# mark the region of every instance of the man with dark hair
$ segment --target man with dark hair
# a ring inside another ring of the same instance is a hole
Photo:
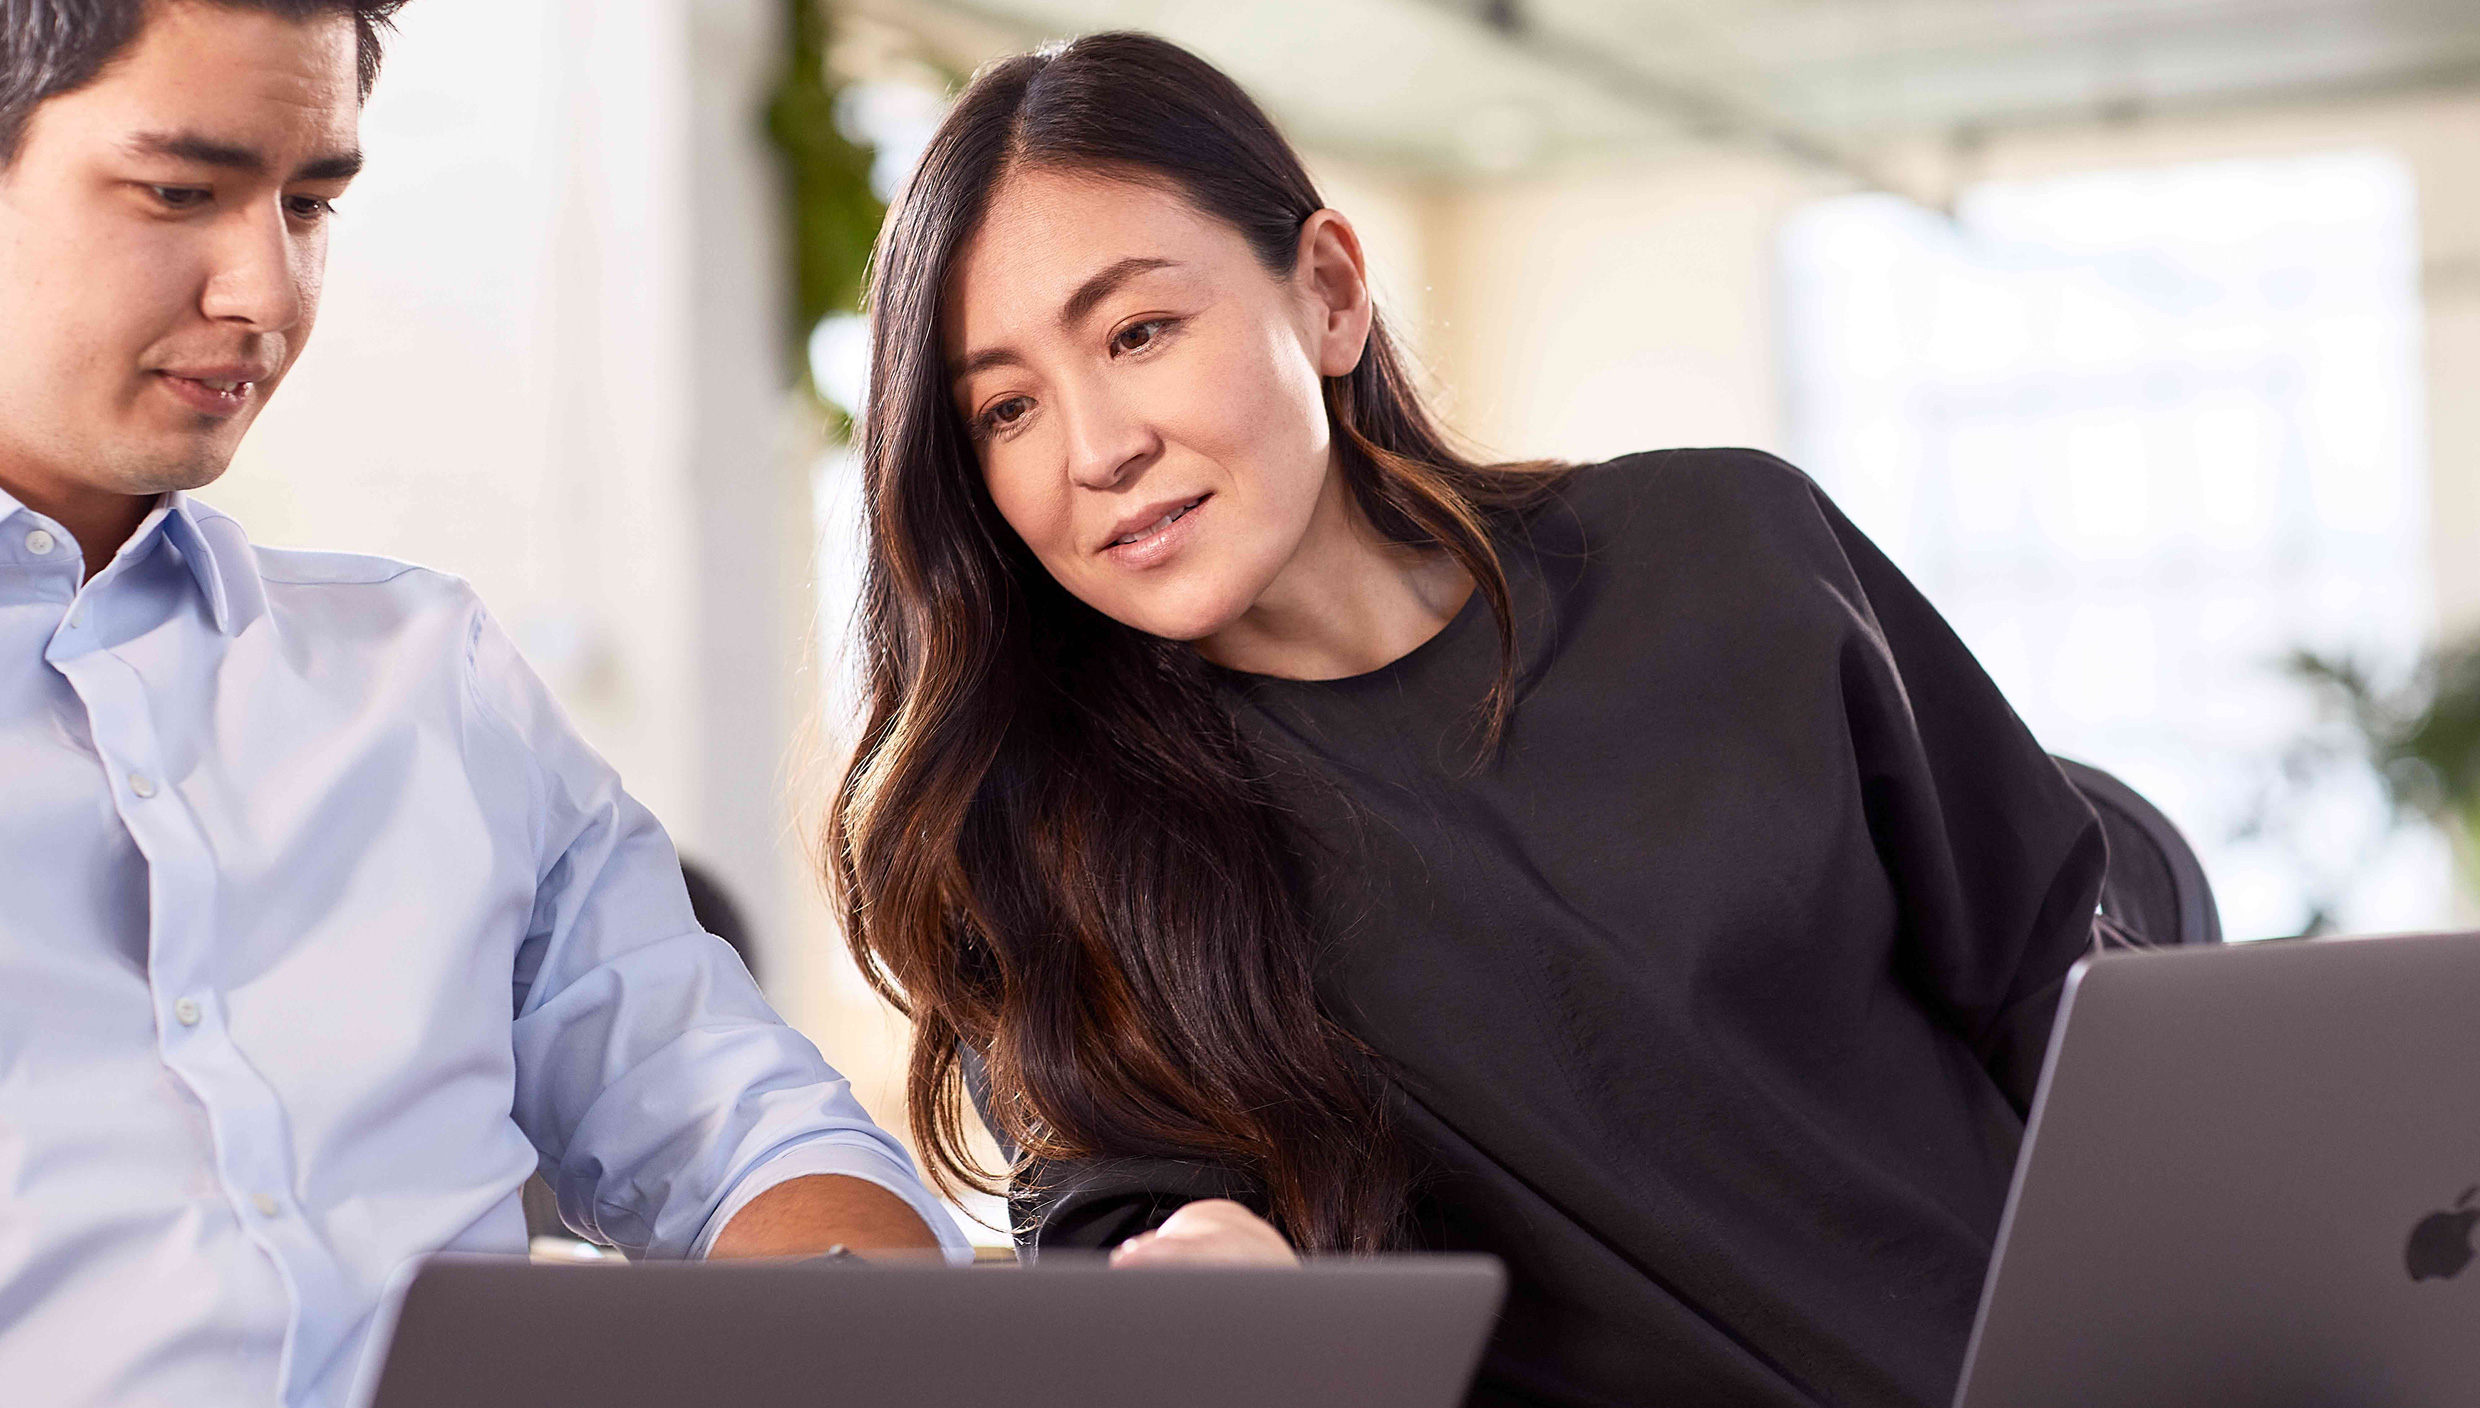
[[[27,118],[45,100],[84,87],[135,40],[151,7],[144,0],[0,0],[0,166],[13,157]],[[327,15],[349,16],[353,26],[357,98],[366,102],[378,75],[382,56],[382,37],[407,0],[220,0],[230,9],[255,9],[299,22]]]
[[[345,1404],[369,1361],[385,1285],[411,1258],[444,1249],[522,1252],[521,1186],[539,1167],[572,1228],[645,1257],[792,1254],[829,1248],[964,1250],[952,1224],[817,1052],[771,1013],[728,948],[697,928],[669,839],[589,749],[461,581],[380,559],[263,549],[186,493],[214,480],[307,341],[318,306],[330,210],[361,165],[357,121],[395,0],[0,0],[0,1399],[13,1404]]]

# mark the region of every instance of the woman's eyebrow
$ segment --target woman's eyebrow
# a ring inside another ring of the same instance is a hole
[[[1129,257],[1116,261],[1087,279],[1063,304],[1059,320],[1063,327],[1070,327],[1082,321],[1100,302],[1128,280],[1142,273],[1178,266],[1178,261],[1151,257]]]
[[[1002,365],[1022,367],[1026,364],[1021,356],[1009,348],[984,349],[972,354],[951,368],[950,377],[952,382],[961,382],[979,372]]]
[[[1147,272],[1180,267],[1179,261],[1155,257],[1130,257],[1116,261],[1085,280],[1063,304],[1059,320],[1062,327],[1072,327],[1089,314],[1095,306],[1130,279]],[[1024,366],[1024,359],[1011,349],[997,348],[976,352],[954,365],[950,372],[951,380],[960,382],[978,372],[1002,365]]]

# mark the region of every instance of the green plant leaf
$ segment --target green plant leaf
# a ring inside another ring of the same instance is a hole
[[[845,136],[835,120],[840,87],[829,71],[827,57],[831,32],[828,11],[818,0],[786,0],[790,44],[788,61],[767,109],[766,129],[784,164],[793,297],[788,313],[788,334],[807,385],[806,339],[824,316],[858,311],[871,254],[887,209],[870,185],[873,153]],[[842,430],[840,410],[819,400],[837,419]]]

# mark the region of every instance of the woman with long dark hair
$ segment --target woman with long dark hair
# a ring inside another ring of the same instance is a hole
[[[1112,1247],[1122,1265],[1406,1248],[1485,1248],[1508,1262],[1513,1288],[1475,1402],[1932,1405],[1950,1395],[2062,977],[2087,946],[2103,856],[2096,822],[1936,613],[1798,472],[1755,452],[1671,451],[1581,468],[1473,463],[1437,431],[1370,301],[1358,240],[1260,111],[1221,73],[1158,39],[1106,34],[997,64],[977,77],[933,140],[882,234],[871,292],[874,374],[863,432],[870,558],[861,624],[869,713],[829,827],[832,872],[863,967],[914,1020],[911,1121],[944,1179],[1007,1189],[1030,1247]],[[976,1102],[1015,1162],[977,1168],[966,1137]]]

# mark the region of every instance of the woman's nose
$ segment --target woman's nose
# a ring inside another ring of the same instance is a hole
[[[1159,441],[1141,418],[1131,414],[1111,397],[1091,395],[1077,398],[1077,404],[1066,409],[1068,476],[1076,486],[1092,489],[1110,489],[1124,482],[1155,454]]]

